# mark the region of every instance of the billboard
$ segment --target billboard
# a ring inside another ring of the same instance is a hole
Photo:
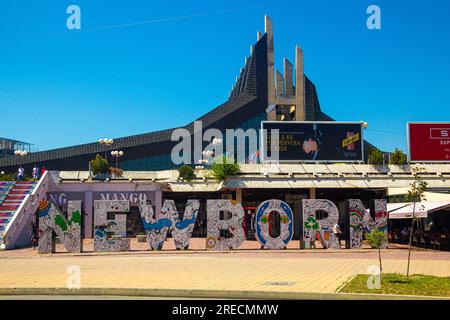
[[[408,148],[408,157],[411,162],[450,162],[450,123],[425,123],[411,122],[407,124]]]
[[[262,161],[275,161],[278,159],[273,159],[272,148],[277,148],[279,155],[279,162],[363,162],[363,122],[287,122],[263,121],[262,126],[261,142],[262,150]],[[276,129],[279,130],[278,141],[271,141],[271,132]]]

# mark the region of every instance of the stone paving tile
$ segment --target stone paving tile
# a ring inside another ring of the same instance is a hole
[[[221,253],[198,252],[194,253],[163,253],[145,252],[109,255],[85,255],[75,256],[64,254],[40,256],[29,250],[15,255],[0,253],[0,288],[46,288],[50,287],[65,288],[68,275],[66,271],[69,265],[78,265],[81,270],[81,285],[86,288],[134,288],[228,290],[299,292],[314,292],[333,293],[346,281],[355,274],[366,273],[369,266],[378,264],[378,256],[376,251],[359,252],[349,253],[345,251],[335,253],[323,251],[317,252],[293,251],[268,251]],[[412,255],[411,274],[428,274],[440,276],[450,276],[450,264],[449,253],[444,252],[414,251]],[[407,252],[401,250],[383,251],[383,262],[384,272],[406,273]]]

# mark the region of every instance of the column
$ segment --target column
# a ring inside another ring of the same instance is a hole
[[[84,237],[87,238],[93,238],[93,192],[89,191],[85,193],[85,200],[84,204],[85,208],[84,213],[85,211],[84,222]]]

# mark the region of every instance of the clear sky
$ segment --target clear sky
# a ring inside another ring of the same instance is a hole
[[[323,110],[338,121],[363,120],[369,123],[366,139],[385,150],[406,149],[406,121],[450,121],[450,1],[446,0],[313,0],[192,0],[152,1],[146,0],[9,0],[0,2],[0,136],[32,142],[41,150],[96,141],[103,137],[114,138],[184,125],[224,102],[252,44],[256,41],[256,31],[264,31],[264,14],[269,14],[274,21],[276,65],[281,68],[284,55],[294,62],[294,46],[299,43],[305,52],[305,72],[316,85]],[[82,31],[68,30],[66,26],[66,8],[73,3],[81,7]],[[366,26],[366,9],[371,3],[381,6],[382,30],[369,30]]]

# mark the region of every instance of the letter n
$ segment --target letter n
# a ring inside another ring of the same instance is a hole
[[[39,216],[39,234],[38,253],[50,253],[55,252],[55,240],[53,237],[53,231],[61,241],[69,253],[80,253],[82,248],[81,229],[81,201],[68,201],[69,215],[69,219],[67,220],[53,202],[47,201],[41,201],[40,203],[38,212]]]

